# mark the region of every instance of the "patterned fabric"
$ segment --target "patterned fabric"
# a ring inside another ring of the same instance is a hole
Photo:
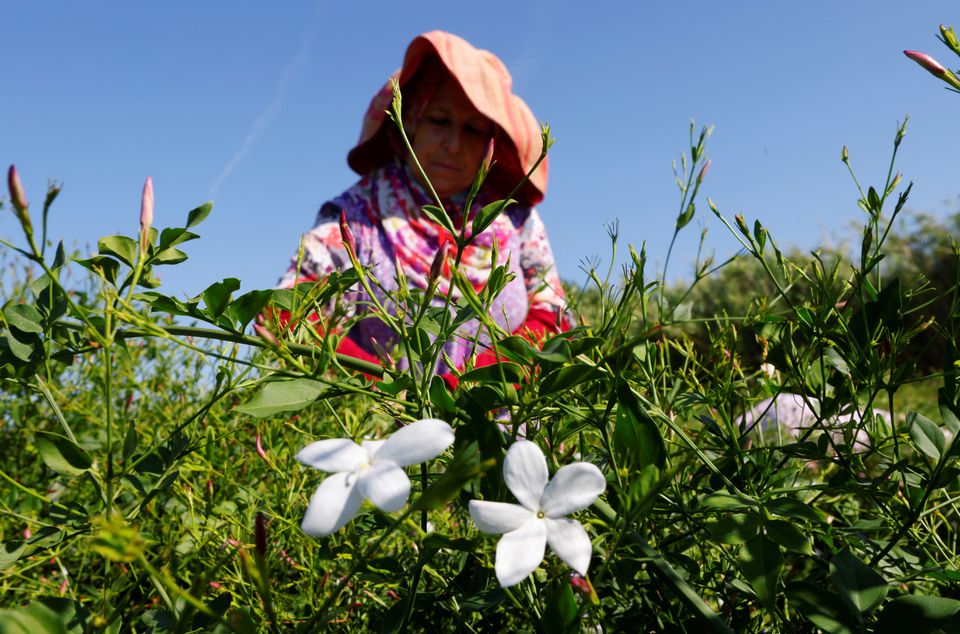
[[[421,213],[421,206],[433,202],[404,165],[393,163],[374,170],[341,195],[321,207],[314,227],[304,236],[302,262],[297,270],[297,254],[278,285],[289,289],[299,282],[318,280],[336,270],[344,270],[352,266],[341,238],[338,219],[342,208],[356,241],[358,262],[369,268],[385,290],[396,291],[397,265],[412,287],[426,288],[430,266],[440,246],[453,239],[445,230]],[[491,315],[506,331],[515,332],[527,322],[531,314],[553,313],[565,309],[565,298],[543,223],[535,209],[514,205],[465,248],[461,270],[477,291],[485,284],[492,268],[493,245],[496,240],[499,265],[507,265],[514,278],[494,302]],[[359,320],[347,336],[364,351],[373,354],[372,337],[388,348],[396,342],[393,333],[377,318]],[[473,321],[460,328],[459,336],[446,344],[444,351],[454,367],[460,369],[473,350],[472,338],[477,334],[479,322]],[[441,274],[434,304],[441,305],[449,284],[450,266],[455,250],[451,244],[449,261]],[[444,202],[455,226],[461,226],[463,215],[463,195]],[[353,311],[370,300],[361,289],[347,298]],[[492,201],[481,193],[468,214],[468,221],[484,205]],[[375,289],[379,300],[386,304],[385,294]],[[451,369],[443,363],[437,371],[443,373]],[[488,340],[481,332],[480,344]]]

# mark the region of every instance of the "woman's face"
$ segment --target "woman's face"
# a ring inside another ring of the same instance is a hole
[[[472,183],[493,132],[492,123],[474,107],[454,80],[446,77],[437,88],[416,124],[411,142],[415,153],[440,198],[447,198],[467,189]],[[407,161],[417,179],[422,180],[412,158],[408,156]]]

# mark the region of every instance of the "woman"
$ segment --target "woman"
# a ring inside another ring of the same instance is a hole
[[[508,195],[537,160],[541,151],[540,127],[525,103],[511,92],[511,77],[498,58],[449,33],[433,31],[413,39],[397,77],[403,96],[404,127],[415,154],[456,227],[461,226],[466,195],[492,138],[496,149],[493,168],[468,214],[473,215],[485,205]],[[398,266],[409,284],[426,289],[431,265],[444,243],[453,247],[451,234],[421,213],[423,205],[436,204],[396,129],[385,113],[393,99],[390,82],[374,97],[365,116],[359,142],[348,154],[348,163],[362,178],[358,183],[320,208],[314,228],[304,236],[302,258],[297,255],[279,285],[288,288],[352,266],[342,240],[339,222],[342,210],[356,243],[356,257],[387,290],[396,290]],[[566,303],[544,227],[534,207],[544,196],[548,171],[546,159],[514,197],[518,200],[466,248],[459,268],[476,289],[485,284],[492,268],[491,258],[496,240],[498,265],[507,264],[515,276],[495,301],[490,314],[506,331],[526,334],[556,331]],[[361,318],[342,340],[339,352],[376,362],[373,340],[389,348],[396,338],[379,319]],[[449,363],[460,370],[473,351],[478,322],[463,326],[443,350]],[[450,283],[449,262],[441,270],[436,301],[440,302]],[[368,300],[360,290],[349,298],[354,311]],[[489,352],[478,360],[478,366],[494,361]],[[443,361],[438,373],[452,369]]]

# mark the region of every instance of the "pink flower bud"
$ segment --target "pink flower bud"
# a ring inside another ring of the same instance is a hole
[[[943,77],[947,72],[946,68],[930,55],[921,52],[909,50],[903,50],[904,54],[909,58],[924,68],[932,74],[939,77]]]
[[[280,344],[275,335],[266,328],[258,324],[254,324],[253,328],[256,334],[269,345],[277,348]]]
[[[702,167],[697,177],[697,185],[701,184],[712,163],[712,160],[707,160]]]
[[[152,179],[148,175],[143,188],[141,204],[140,220],[141,232],[147,232],[152,225],[154,214],[154,197]]]
[[[488,143],[482,164],[482,168],[484,172],[488,172],[492,165],[495,147],[495,141],[493,137],[491,137]]]
[[[429,273],[429,277],[431,281],[438,279],[442,273],[447,259],[448,247],[448,243],[444,242],[439,248],[432,262]]]
[[[18,216],[22,217],[28,206],[18,172],[15,165],[11,164],[8,173],[8,187],[11,201]]]
[[[341,210],[339,225],[340,227],[341,237],[344,244],[352,253],[356,254],[356,241],[349,227],[346,216],[345,211]]]
[[[28,213],[28,205],[18,173],[15,166],[11,164],[8,173],[8,189],[15,214],[23,227],[26,233],[32,234],[32,225]]]
[[[267,460],[267,456],[262,446],[261,441],[261,434],[258,432],[256,435],[255,446],[256,444],[256,452],[259,457],[266,461]]]
[[[384,347],[376,338],[371,336],[370,339],[370,343],[373,348],[376,355],[383,366],[391,370],[395,368],[395,365],[393,359],[389,353]]]

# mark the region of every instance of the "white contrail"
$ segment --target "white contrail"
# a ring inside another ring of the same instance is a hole
[[[238,149],[233,155],[210,186],[209,191],[210,198],[214,198],[218,192],[220,185],[242,161],[249,153],[263,126],[272,118],[279,108],[284,98],[289,81],[295,70],[303,63],[316,35],[323,1],[317,2],[312,18],[304,31],[299,48],[293,58],[280,75],[273,98],[253,123],[249,132]]]

